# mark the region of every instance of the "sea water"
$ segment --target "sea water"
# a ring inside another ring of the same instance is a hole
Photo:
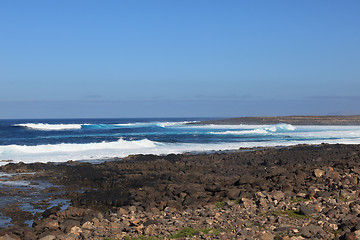
[[[204,119],[185,118],[177,119],[58,119],[46,120],[42,119],[32,120],[0,120],[0,164],[5,164],[9,161],[16,162],[62,162],[70,160],[78,160],[95,161],[126,157],[132,154],[162,154],[192,152],[200,152],[216,150],[229,150],[252,147],[285,146],[300,144],[342,143],[347,144],[360,144],[360,126],[295,126],[288,124],[264,125],[196,125],[190,124]]]

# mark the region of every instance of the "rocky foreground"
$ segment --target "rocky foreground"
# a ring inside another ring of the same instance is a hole
[[[28,180],[46,180],[58,185],[63,185],[64,197],[72,200],[72,206],[62,212],[58,207],[49,208],[39,215],[34,216],[35,220],[31,227],[26,227],[20,217],[29,218],[30,214],[12,211],[15,226],[0,230],[0,239],[169,239],[173,238],[210,239],[360,239],[360,145],[329,145],[325,144],[317,146],[306,145],[284,148],[246,149],[240,151],[193,155],[189,154],[160,156],[147,155],[131,156],[120,161],[114,161],[96,164],[69,162],[65,164],[11,164],[1,167],[1,172],[38,172],[31,175],[21,175]]]

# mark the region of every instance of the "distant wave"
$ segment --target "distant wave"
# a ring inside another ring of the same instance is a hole
[[[140,123],[142,122],[135,123],[113,124],[59,124],[37,123],[33,123],[15,124],[12,126],[17,127],[22,127],[34,130],[47,131],[72,130],[81,129],[103,129],[124,128],[122,127],[133,128],[150,127],[152,126],[157,127],[161,127],[165,128],[166,127],[182,125],[187,123],[191,123],[193,121],[184,121],[182,122],[158,122]]]
[[[83,125],[79,124],[56,124],[38,123],[25,123],[23,124],[15,124],[12,126],[17,127],[23,127],[35,130],[49,131],[58,130],[64,130],[81,129]]]
[[[164,127],[168,127],[175,126],[184,125],[190,123],[195,123],[198,121],[183,121],[181,122],[160,122],[156,123],[157,126]]]
[[[251,130],[246,129],[246,130],[229,131],[217,132],[210,132],[213,134],[222,134],[227,135],[225,134],[234,135],[239,135],[258,134],[266,134],[278,132],[290,132],[296,130],[296,127],[290,124],[275,124],[277,125],[273,125],[266,127],[262,127]]]
[[[150,122],[144,123],[140,122],[134,123],[116,124],[113,124],[113,126],[130,127],[147,127],[152,126],[163,127],[167,127],[183,125],[189,123],[193,123],[197,121],[182,121],[180,122]]]

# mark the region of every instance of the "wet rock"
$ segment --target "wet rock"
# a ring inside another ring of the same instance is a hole
[[[72,219],[64,221],[60,226],[60,229],[66,233],[70,233],[71,232],[71,228],[75,226],[79,227],[80,225],[80,221],[74,220],[70,220]]]
[[[59,229],[59,225],[58,221],[49,219],[46,219],[44,225],[44,227],[50,231],[54,231]]]
[[[46,218],[53,214],[57,214],[55,213],[57,212],[61,209],[60,208],[59,206],[55,206],[53,207],[52,207],[44,211],[42,215],[43,218]]]

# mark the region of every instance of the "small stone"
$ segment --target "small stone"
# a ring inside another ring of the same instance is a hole
[[[28,240],[37,239],[37,238],[35,233],[31,231],[25,230],[24,233],[23,239],[26,240],[24,239]]]
[[[358,240],[359,238],[360,240],[360,230],[357,230],[354,232]]]
[[[76,240],[80,238],[78,238],[72,233],[71,233],[63,236],[59,235],[61,236],[57,236],[57,239],[68,240]]]
[[[121,228],[122,225],[120,223],[116,222],[110,222],[109,226],[112,230],[113,229]]]
[[[360,168],[354,167],[353,169],[352,167],[352,172],[359,174],[360,174]]]
[[[205,220],[207,224],[212,225],[214,222],[215,221],[211,219],[207,219]]]
[[[145,235],[153,236],[157,235],[156,228],[155,230],[155,225],[150,225],[146,227],[145,231]]]
[[[100,220],[104,218],[104,216],[101,212],[97,212],[95,216]]]
[[[274,230],[274,231],[279,232],[290,231],[291,229],[291,227],[287,225],[281,225],[283,226],[276,227]]]
[[[299,209],[300,213],[300,214],[305,215],[310,215],[316,212],[316,209],[315,208],[308,205],[302,204],[301,204]]]
[[[50,230],[53,231],[59,229],[59,225],[58,221],[50,221],[46,223],[45,226],[46,227]]]
[[[82,228],[89,229],[93,229],[94,227],[92,223],[88,221],[86,222],[82,225]]]
[[[82,231],[80,227],[75,226],[71,228],[70,233],[74,234],[76,237],[80,236],[80,234]]]
[[[268,208],[268,201],[264,198],[260,198],[257,203],[258,203],[259,206],[266,209]]]
[[[283,200],[285,196],[283,192],[279,191],[272,191],[271,194],[272,198],[278,201],[282,200],[282,198]]]
[[[274,239],[274,235],[268,232],[264,232],[260,234],[259,237],[260,240],[272,240]]]
[[[48,235],[46,236],[39,239],[40,240],[54,240],[56,237],[53,235]]]
[[[95,218],[93,218],[92,221],[94,226],[96,227],[100,225],[100,223],[99,219]]]
[[[232,188],[227,190],[227,194],[228,198],[234,200],[238,199],[238,198],[240,194],[240,189],[236,188]]]
[[[124,215],[128,214],[128,210],[127,212],[124,208],[118,208],[117,213],[119,215]]]
[[[353,232],[346,232],[343,237],[342,239],[347,240],[356,240],[358,239],[355,233]]]
[[[7,234],[5,234],[5,235],[0,237],[0,240],[16,240],[16,239],[11,237]]]
[[[295,236],[290,238],[292,239],[290,240],[304,240],[305,238],[301,236]]]
[[[313,225],[309,225],[304,227],[302,227],[300,232],[302,236],[309,238],[312,237],[319,235],[325,235],[325,231],[319,226]]]
[[[164,212],[171,213],[173,213],[177,211],[177,209],[172,207],[166,207],[164,210]]]
[[[319,178],[324,175],[325,171],[324,171],[320,169],[315,169],[313,173],[315,177]]]
[[[134,206],[130,206],[129,209],[130,212],[136,212],[136,207]]]
[[[334,171],[329,173],[328,172],[327,177],[330,178],[334,180],[338,180],[340,177],[340,173],[336,171]]]
[[[256,208],[256,206],[253,200],[252,200],[245,198],[241,198],[241,202],[243,206],[245,209]]]
[[[359,202],[352,202],[350,205],[350,210],[355,213],[358,214],[360,214],[360,206]]]

